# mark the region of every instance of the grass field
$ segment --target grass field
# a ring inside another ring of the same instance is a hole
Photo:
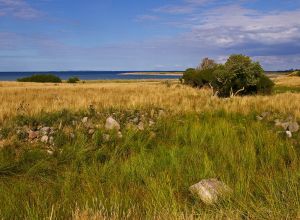
[[[229,99],[222,99],[212,96],[212,92],[208,89],[199,90],[181,85],[175,81],[165,82],[160,81],[128,82],[99,82],[79,84],[48,84],[0,82],[0,124],[2,140],[0,140],[0,216],[4,219],[295,219],[300,218],[300,135],[297,133],[290,139],[278,128],[274,126],[274,119],[290,117],[300,120],[300,77],[279,77],[274,80],[276,84],[275,93],[269,96],[236,97]],[[234,193],[231,197],[212,206],[206,205],[191,195],[187,188],[205,178],[218,178],[231,187]],[[15,130],[26,127],[32,129],[40,125],[56,128],[51,154],[47,150],[49,146],[38,141],[29,142]],[[120,123],[122,135],[121,139],[116,132],[107,132],[104,128],[105,119],[111,115]],[[141,130],[128,126],[135,117],[145,124],[145,128]],[[86,125],[80,120],[87,116],[95,132],[91,135]],[[262,121],[256,120],[256,115],[266,111],[270,112],[270,116]],[[104,141],[103,134],[109,134],[111,138]],[[150,127],[150,120],[155,123]]]

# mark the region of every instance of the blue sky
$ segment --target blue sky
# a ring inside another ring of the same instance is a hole
[[[178,70],[196,66],[203,57],[210,57],[219,62],[224,62],[227,56],[234,53],[242,53],[250,56],[261,63],[265,69],[270,70],[293,68],[300,68],[300,0],[0,0],[0,71],[30,71],[73,70]]]

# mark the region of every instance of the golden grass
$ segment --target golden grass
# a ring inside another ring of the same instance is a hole
[[[75,110],[86,109],[90,104],[100,111],[105,108],[141,108],[156,107],[163,108],[175,113],[194,111],[199,112],[223,109],[229,112],[237,112],[246,114],[252,111],[269,111],[280,112],[284,114],[290,114],[300,118],[300,94],[294,93],[286,93],[268,96],[235,97],[231,99],[222,99],[211,96],[211,91],[207,89],[196,89],[178,84],[175,80],[170,87],[162,82],[135,82],[117,83],[113,82],[99,83],[71,84],[53,84],[49,83],[45,84],[34,83],[0,82],[0,123],[20,113],[25,113],[31,115],[43,111],[50,112],[65,109]],[[300,78],[288,77],[280,77],[276,79],[276,83],[280,85],[300,85]]]
[[[276,85],[281,86],[293,86],[300,87],[300,77],[298,76],[281,76],[273,79],[276,84]]]

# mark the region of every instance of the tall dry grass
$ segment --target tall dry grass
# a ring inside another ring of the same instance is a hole
[[[235,97],[231,99],[222,99],[212,96],[212,92],[208,89],[204,89],[200,90],[181,85],[175,82],[170,85],[159,82],[111,83],[96,83],[76,84],[72,85],[68,84],[48,84],[28,83],[2,82],[0,85],[0,122],[21,113],[32,115],[42,111],[50,112],[63,109],[76,110],[87,108],[91,104],[98,110],[109,108],[145,108],[153,106],[163,108],[175,113],[184,112],[199,112],[224,109],[226,111],[246,114],[253,111],[273,111],[300,117],[300,94],[290,93],[279,94],[268,96]],[[277,78],[276,81],[281,85],[291,85],[291,78]],[[292,79],[293,85],[300,85],[300,80]]]

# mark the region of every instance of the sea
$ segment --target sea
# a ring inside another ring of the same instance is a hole
[[[180,77],[181,76],[167,75],[162,75],[164,74],[158,75],[122,75],[122,73],[132,73],[149,72],[154,73],[167,72],[165,71],[53,71],[51,72],[0,72],[0,81],[15,81],[19,78],[27,77],[32,75],[35,74],[53,74],[58,76],[62,79],[65,80],[71,77],[77,77],[81,80],[116,80],[145,79],[179,79]],[[171,73],[177,71],[166,71]]]

